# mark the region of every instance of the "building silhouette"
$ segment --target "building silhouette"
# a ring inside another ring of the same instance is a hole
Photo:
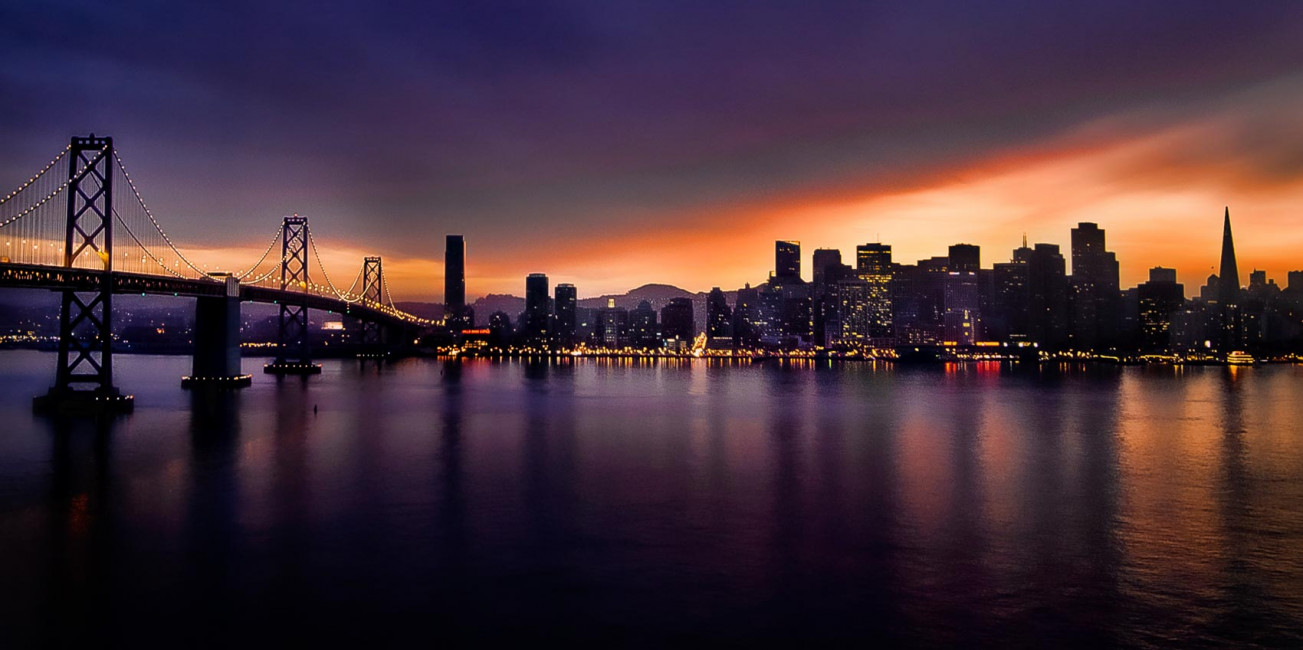
[[[578,341],[577,334],[578,319],[577,314],[577,291],[574,285],[566,283],[556,285],[554,301],[554,337],[559,346],[563,349],[573,348]]]
[[[660,317],[662,338],[668,343],[672,341],[682,344],[690,344],[695,337],[692,300],[685,298],[672,298],[667,305],[661,309]]]
[[[1171,348],[1173,335],[1173,319],[1182,308],[1185,301],[1183,286],[1177,282],[1176,270],[1167,268],[1155,267],[1149,271],[1149,280],[1137,286],[1138,315],[1141,350],[1147,352],[1162,352]]]
[[[1070,330],[1069,335],[1071,347],[1078,350],[1091,350],[1110,347],[1117,345],[1120,301],[1119,267],[1115,254],[1105,250],[1105,231],[1095,223],[1083,222],[1071,231],[1072,254],[1072,274],[1069,281],[1070,297]]]
[[[636,348],[649,348],[647,329],[655,330],[655,313],[647,301],[642,301],[631,314],[622,307],[615,306],[615,298],[606,298],[606,308],[597,313],[597,345],[612,349],[627,348],[632,345]],[[650,312],[650,319],[644,317]]]
[[[465,301],[465,243],[462,235],[446,235],[444,291],[444,323],[451,329],[458,330],[473,327],[473,318],[469,316],[469,309]]]
[[[1217,310],[1220,316],[1220,348],[1226,352],[1242,349],[1244,343],[1243,318],[1240,301],[1241,291],[1228,207],[1225,212],[1220,264],[1216,284]]]
[[[627,320],[629,345],[636,348],[646,350],[660,347],[660,330],[656,311],[648,301],[643,300],[629,314]],[[613,306],[613,301],[609,304]]]
[[[535,347],[545,347],[549,345],[550,339],[549,281],[546,275],[542,273],[532,273],[526,277],[526,287],[524,321],[522,329],[526,344]]]
[[[800,279],[800,243],[795,241],[780,241],[775,241],[775,264],[774,277],[784,280]]]
[[[719,287],[714,287],[708,295],[706,306],[707,317],[706,324],[707,335],[711,340],[732,338],[732,311],[729,307],[723,292]]]

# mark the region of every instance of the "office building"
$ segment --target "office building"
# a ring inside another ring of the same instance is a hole
[[[533,273],[526,277],[526,292],[525,297],[526,305],[522,330],[527,345],[535,347],[545,347],[549,345],[550,339],[549,283],[546,275],[542,273]]]
[[[445,259],[444,316],[445,324],[451,329],[457,330],[470,328],[474,326],[469,318],[465,298],[465,243],[462,235],[446,235]]]
[[[577,336],[577,291],[574,285],[566,283],[557,284],[555,289],[554,306],[555,315],[554,320],[554,337],[559,346],[563,349],[573,348],[578,341]]]

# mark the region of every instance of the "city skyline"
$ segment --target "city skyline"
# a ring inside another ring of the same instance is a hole
[[[442,234],[461,233],[469,241],[468,296],[515,291],[523,274],[542,270],[595,296],[658,281],[696,291],[763,280],[769,241],[791,238],[813,249],[890,241],[901,259],[924,259],[947,246],[934,232],[993,251],[1011,250],[1021,238],[1061,243],[1074,223],[1095,222],[1110,230],[1124,286],[1137,285],[1155,263],[1178,269],[1180,282],[1193,287],[1217,265],[1215,218],[1226,203],[1236,212],[1241,263],[1283,278],[1303,237],[1292,225],[1303,196],[1298,150],[1303,124],[1290,108],[1303,99],[1303,9],[1291,4],[1150,6],[1093,3],[1090,7],[987,6],[978,21],[963,8],[919,6],[887,10],[854,4],[826,14],[753,4],[652,10],[617,2],[596,7],[426,8],[428,20],[395,21],[389,15],[338,2],[325,12],[248,6],[240,19],[199,7],[175,7],[160,27],[148,8],[69,3],[57,14],[35,6],[7,6],[0,15],[15,30],[3,43],[0,76],[17,97],[41,97],[40,110],[18,103],[0,113],[0,128],[11,135],[0,176],[20,181],[71,133],[111,133],[137,177],[148,182],[151,206],[177,228],[177,242],[202,261],[254,258],[282,214],[310,215],[335,268],[350,268],[364,255],[381,253],[397,299],[442,302]],[[91,47],[59,37],[68,24],[97,25],[118,37]],[[294,29],[310,14],[312,29]]]

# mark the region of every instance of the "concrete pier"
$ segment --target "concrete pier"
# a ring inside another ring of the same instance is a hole
[[[225,297],[198,297],[196,304],[192,374],[182,378],[182,387],[211,386],[221,388],[237,388],[251,385],[251,375],[242,373],[240,349],[240,311],[239,284],[238,279],[226,276],[227,290]]]

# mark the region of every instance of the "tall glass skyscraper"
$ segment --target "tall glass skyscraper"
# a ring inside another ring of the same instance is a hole
[[[462,235],[446,235],[444,307],[445,321],[450,327],[471,327],[471,323],[464,322],[466,309],[465,298],[465,243]]]
[[[542,273],[533,273],[526,277],[526,307],[524,315],[525,322],[522,327],[527,343],[534,346],[546,346],[549,342],[550,329],[549,324],[550,317],[549,308],[549,285],[547,276]]]
[[[576,342],[577,318],[577,291],[574,285],[565,283],[556,285],[555,292],[554,309],[555,313],[554,338],[562,348],[572,348]]]

